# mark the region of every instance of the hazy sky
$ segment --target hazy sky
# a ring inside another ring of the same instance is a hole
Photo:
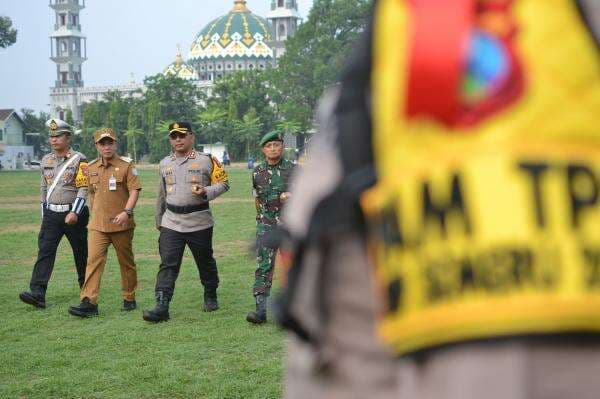
[[[87,60],[83,65],[83,79],[86,86],[99,86],[129,83],[132,72],[139,83],[145,76],[159,73],[174,60],[177,43],[181,44],[183,56],[187,58],[188,49],[197,33],[211,20],[227,12],[232,8],[233,0],[86,0],[86,7],[79,16],[83,32],[87,37]],[[0,15],[9,16],[18,30],[17,43],[7,49],[0,49],[0,108],[31,108],[37,111],[49,111],[49,87],[54,84],[56,70],[55,65],[50,59],[50,37],[54,22],[54,12],[48,6],[49,0],[0,0]],[[265,16],[270,8],[271,0],[248,0],[247,6],[256,14]],[[302,17],[306,18],[313,0],[298,0]]]

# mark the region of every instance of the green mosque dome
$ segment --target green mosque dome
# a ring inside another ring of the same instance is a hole
[[[199,32],[192,44],[188,57],[188,61],[194,63],[201,61],[226,60],[271,60],[274,52],[268,43],[273,40],[273,32],[270,23],[265,19],[254,14],[247,8],[245,0],[234,0],[234,6],[230,12],[212,21]]]

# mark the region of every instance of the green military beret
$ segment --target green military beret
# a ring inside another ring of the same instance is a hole
[[[273,131],[264,135],[260,141],[259,145],[262,147],[266,144],[271,141],[279,141],[283,142],[283,134],[277,131]]]

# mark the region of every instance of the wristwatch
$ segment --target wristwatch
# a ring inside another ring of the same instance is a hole
[[[133,210],[131,209],[124,209],[123,211],[129,216],[131,216],[129,217],[133,216]]]

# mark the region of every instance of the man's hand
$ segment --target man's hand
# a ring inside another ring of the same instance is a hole
[[[76,224],[78,220],[78,216],[77,214],[73,212],[69,212],[67,216],[65,218],[65,224],[70,225],[74,225]]]
[[[125,226],[129,220],[129,215],[124,211],[119,214],[113,219],[113,223],[114,223],[121,226]]]
[[[202,196],[206,193],[206,191],[204,187],[200,185],[193,185],[191,188],[192,191],[195,195]]]
[[[280,195],[280,201],[283,203],[287,202],[291,197],[293,195],[289,192],[285,192]]]

